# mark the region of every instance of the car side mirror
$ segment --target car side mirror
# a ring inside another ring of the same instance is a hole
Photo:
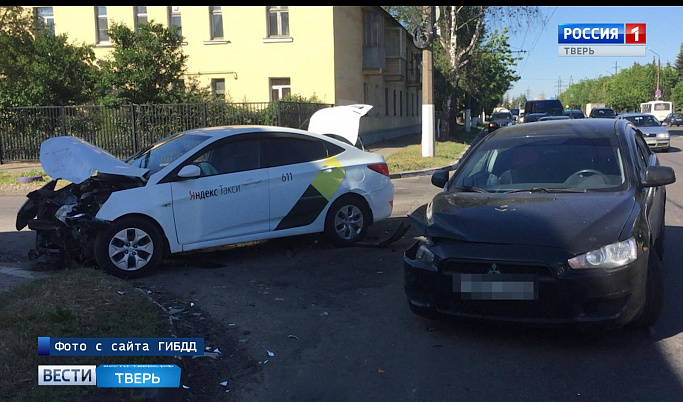
[[[433,185],[442,189],[444,188],[449,179],[449,171],[445,170],[440,170],[434,173],[433,173],[431,178],[431,182]]]
[[[676,181],[675,173],[672,167],[665,166],[650,166],[645,169],[644,174],[641,183],[644,187],[651,187],[671,184]]]
[[[177,176],[181,178],[191,178],[198,177],[201,175],[201,171],[200,167],[196,165],[191,164],[185,166],[178,172]]]

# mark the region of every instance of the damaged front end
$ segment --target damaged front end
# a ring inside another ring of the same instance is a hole
[[[139,180],[112,181],[107,179],[107,175],[96,175],[79,184],[73,183],[58,187],[59,179],[50,181],[39,189],[27,194],[27,199],[17,213],[16,225],[17,231],[27,227],[36,232],[35,248],[29,252],[28,259],[33,260],[48,255],[61,258],[66,262],[74,261],[82,264],[93,259],[93,250],[96,237],[109,223],[96,218],[97,213],[113,192],[141,185]]]

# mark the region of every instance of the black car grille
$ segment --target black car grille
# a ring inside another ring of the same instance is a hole
[[[551,269],[547,265],[522,263],[500,263],[496,262],[495,265],[497,273],[503,274],[526,275],[536,275],[540,278],[544,278],[553,277]],[[493,263],[477,261],[477,262],[462,261],[450,259],[444,262],[442,270],[444,274],[486,274],[491,271]]]
[[[453,291],[453,276],[463,274],[488,275],[493,268],[493,262],[463,261],[452,259],[444,262],[436,285],[435,306],[437,310],[462,317],[493,319],[507,321],[556,323],[576,321],[582,318],[615,317],[628,301],[628,296],[607,300],[596,301],[570,297],[566,298],[557,292],[557,279],[548,265],[540,264],[495,262],[495,269],[501,277],[515,275],[535,277],[538,290],[537,298],[533,300],[477,300],[465,298]]]
[[[564,303],[543,302],[536,300],[462,300],[452,296],[447,296],[437,300],[437,309],[442,310],[446,310],[463,316],[474,317],[481,317],[515,320],[562,321],[568,320],[575,316],[575,313],[568,304]]]

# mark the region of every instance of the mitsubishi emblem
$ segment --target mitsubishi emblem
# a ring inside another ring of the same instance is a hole
[[[501,274],[501,273],[498,269],[497,265],[495,263],[493,264],[492,264],[487,274]]]

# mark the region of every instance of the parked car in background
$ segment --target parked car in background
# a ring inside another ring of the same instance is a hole
[[[662,120],[662,124],[669,126],[673,126],[674,125],[678,126],[683,125],[683,113],[677,112],[675,113],[670,113]]]
[[[525,114],[524,119],[524,123],[529,123],[538,121],[542,118],[550,116],[547,113],[543,112],[541,113],[533,113]]]
[[[627,113],[618,115],[616,118],[631,121],[642,134],[649,147],[655,150],[660,150],[664,152],[668,152],[670,148],[670,135],[667,128],[658,121],[654,115],[643,113],[633,112],[635,113]]]
[[[564,112],[565,115],[572,119],[577,119],[586,117],[582,110],[575,109],[566,109]]]
[[[489,118],[487,125],[488,131],[491,132],[501,127],[502,127],[516,123],[515,122],[513,114],[509,111],[500,111],[496,112],[493,112]]]
[[[100,148],[74,137],[52,137],[41,144],[40,161],[45,173],[55,179],[39,189],[28,194],[28,199],[18,212],[16,226],[18,231],[27,226],[36,232],[35,256],[54,253],[80,261],[94,260],[101,268],[117,276],[127,278],[137,277],[154,269],[165,255],[239,243],[313,233],[323,233],[332,245],[344,246],[353,244],[363,239],[370,225],[391,215],[393,204],[393,187],[384,157],[355,148],[360,118],[373,106],[351,105],[324,110],[322,120],[313,115],[307,131],[274,126],[235,126],[200,128],[173,134],[122,161]],[[58,179],[71,183],[65,186],[57,186]]]
[[[429,203],[418,208],[409,217],[421,236],[404,254],[404,287],[409,306],[414,313],[428,317],[450,316],[461,319],[515,322],[538,325],[598,325],[609,328],[648,327],[658,321],[664,302],[663,269],[666,187],[676,180],[673,168],[662,166],[635,126],[627,120],[597,119],[565,119],[504,127],[486,136],[465,155],[453,172],[439,171],[432,176],[432,183],[443,190]]]
[[[546,116],[548,115],[541,117],[537,120],[539,121],[558,120],[562,120],[569,119],[570,117],[566,115],[558,116]]]
[[[551,115],[560,116],[564,114],[564,110],[562,105],[560,101],[556,99],[544,99],[538,100],[530,100],[525,102],[525,106],[524,111],[525,115],[524,122],[536,121],[539,118],[533,119],[529,119],[529,114],[535,114],[544,113],[547,115]]]
[[[591,118],[612,118],[616,117],[616,114],[614,110],[608,107],[595,107],[597,108],[592,108],[590,112],[588,117]]]
[[[520,121],[519,120],[520,114],[520,109],[518,108],[513,108],[509,110],[512,114],[515,121],[516,122]]]

